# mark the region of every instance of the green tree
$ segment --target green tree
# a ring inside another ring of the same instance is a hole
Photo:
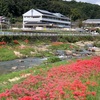
[[[81,14],[79,13],[80,11],[76,8],[75,8],[71,10],[71,18],[73,21],[77,21],[76,20],[81,18]]]

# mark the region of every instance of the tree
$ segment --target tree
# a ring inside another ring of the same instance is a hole
[[[77,21],[76,20],[81,18],[81,14],[79,13],[80,11],[76,8],[75,8],[71,10],[71,18],[73,21]]]

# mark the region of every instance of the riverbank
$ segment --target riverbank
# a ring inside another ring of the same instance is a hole
[[[14,40],[12,43],[12,45],[10,44],[1,45],[0,52],[0,75],[10,73],[14,71],[24,70],[25,69],[35,66],[37,66],[45,62],[46,63],[53,63],[62,60],[67,60],[75,58],[81,58],[93,56],[100,56],[100,42],[98,41],[81,41],[73,43],[65,42],[50,42],[44,43],[46,42],[40,42],[40,41],[36,43],[30,43],[29,40],[22,41]]]
[[[50,57],[57,56],[57,52],[59,56],[60,56],[64,55],[69,56],[79,56],[79,54],[90,54],[91,52],[97,55],[99,55],[100,53],[100,41],[96,40],[97,41],[80,41],[72,43],[68,42],[64,41],[66,42],[54,42],[50,41],[46,42],[40,41],[32,42],[27,39],[23,40],[24,41],[20,40],[13,40],[12,42],[8,43],[4,41],[2,42],[0,42],[1,43],[0,46],[0,61],[5,61],[24,58],[33,57]],[[63,52],[63,54],[61,55],[61,52]],[[60,53],[59,51],[60,49]]]
[[[87,57],[91,56],[95,56],[95,55],[99,56],[100,54],[100,44],[98,40],[98,42],[92,41],[81,41],[73,43],[65,42],[50,42],[44,43],[46,42],[39,43],[41,42],[34,43],[30,43],[29,40],[22,41],[14,40],[12,45],[8,44],[2,45],[0,49],[0,75],[10,73],[14,71],[24,70],[25,69],[35,66],[37,66],[45,62],[46,63],[53,63],[62,60],[67,60],[75,58],[82,58],[87,56]]]
[[[32,75],[40,75],[41,73],[41,75],[47,72],[47,71],[55,66],[57,67],[61,65],[70,64],[76,61],[78,59],[74,58],[73,59],[65,60],[53,63],[43,64],[42,64],[38,66],[36,66],[22,70],[14,72],[7,74],[0,75],[0,92],[2,92],[6,90],[4,89],[9,89],[15,84],[17,84],[21,82],[27,77],[31,74]],[[85,58],[80,58],[83,59],[89,59],[92,57],[83,57]]]
[[[72,60],[66,61],[66,60],[54,63],[46,64],[42,64],[36,67],[35,66],[27,69],[15,72],[10,73],[8,74],[0,75],[0,92],[2,92],[6,89],[7,89],[11,88],[14,84],[22,82],[25,78],[26,77],[24,77],[20,79],[19,78],[28,74],[36,75],[41,74],[42,76],[42,73],[44,73],[51,68],[55,66],[63,65],[71,63],[76,60],[74,59]],[[13,80],[13,79],[16,81],[10,81],[8,80]],[[41,73],[41,69],[43,72]]]

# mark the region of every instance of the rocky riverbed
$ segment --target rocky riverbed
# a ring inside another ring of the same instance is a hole
[[[100,56],[100,47],[98,47],[94,46],[94,42],[92,41],[85,42],[81,41],[74,43],[70,43],[71,46],[75,46],[79,47],[76,49],[72,48],[74,49],[68,49],[66,50],[62,48],[63,49],[58,49],[54,50],[50,49],[51,44],[45,44],[36,46],[32,46],[32,48],[36,49],[35,50],[30,52],[31,55],[34,55],[36,53],[41,53],[39,54],[43,56],[41,57],[30,57],[26,56],[28,57],[21,59],[20,58],[15,60],[7,61],[0,62],[0,74],[2,74],[11,73],[11,72],[25,69],[35,66],[37,66],[41,64],[46,60],[47,60],[48,57],[45,54],[43,55],[44,52],[52,53],[54,57],[55,56],[59,57],[62,60],[66,60],[74,58],[80,58],[88,56]],[[23,55],[21,53],[17,51],[17,52],[14,53],[18,56],[21,55],[19,56]],[[21,45],[20,48],[22,49],[26,47],[27,46]],[[59,43],[62,44],[64,43]]]

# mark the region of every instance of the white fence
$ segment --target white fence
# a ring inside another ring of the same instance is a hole
[[[40,33],[35,32],[37,33],[31,33],[25,32],[27,33],[23,32],[22,33],[20,32],[0,32],[0,36],[100,36],[100,34],[94,34],[86,33],[88,34],[84,33],[74,33],[76,34],[72,33],[69,34],[65,33],[67,34],[63,33],[65,34],[61,33],[56,33],[52,32],[42,33],[44,32]]]

